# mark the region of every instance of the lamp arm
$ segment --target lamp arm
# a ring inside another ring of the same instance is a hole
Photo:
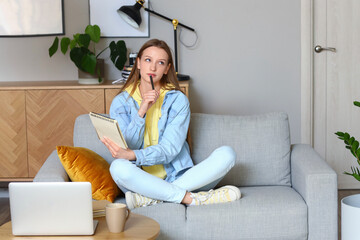
[[[162,18],[167,20],[171,22],[174,20],[172,19],[171,19],[165,16],[154,11],[144,7],[145,11],[147,11]],[[180,23],[177,24],[187,29],[195,32],[195,29],[192,28]]]

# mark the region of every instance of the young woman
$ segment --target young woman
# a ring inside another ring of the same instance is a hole
[[[164,41],[153,39],[145,43],[139,51],[137,58],[132,71],[120,94],[115,97],[110,108],[110,116],[118,121],[121,130],[128,145],[129,149],[123,149],[106,137],[101,139],[116,160],[111,163],[110,172],[115,182],[125,194],[127,204],[130,209],[155,204],[163,201],[187,204],[187,206],[227,202],[239,199],[241,195],[239,189],[233,186],[227,186],[211,191],[216,185],[234,165],[236,154],[231,147],[225,146],[218,148],[206,159],[194,166],[191,158],[188,144],[186,140],[190,118],[190,109],[187,97],[180,91],[169,47]],[[153,86],[150,80],[152,76]]]

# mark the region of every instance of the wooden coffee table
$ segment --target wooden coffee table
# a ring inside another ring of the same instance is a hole
[[[0,240],[17,239],[47,239],[51,238],[60,239],[92,239],[96,240],[103,239],[156,239],[160,232],[160,225],[154,220],[148,217],[139,214],[131,213],[131,214],[125,226],[124,232],[120,233],[110,233],[107,228],[105,217],[96,218],[99,222],[94,235],[90,236],[56,236],[52,237],[46,236],[27,236],[25,237],[12,235],[12,231],[11,222],[6,223],[0,227]]]

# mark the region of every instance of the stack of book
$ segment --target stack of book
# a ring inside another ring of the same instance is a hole
[[[121,72],[121,78],[118,79],[113,81],[112,84],[122,84],[127,81],[128,78],[131,72],[132,68],[132,66],[125,66],[123,70]]]
[[[123,71],[122,72],[122,76],[124,80],[125,78],[125,82],[127,80],[131,72],[132,68],[132,66],[125,66]]]
[[[104,200],[94,200],[92,201],[93,209],[93,216],[94,218],[101,217],[105,216],[105,209],[107,204],[111,203],[110,201]]]
[[[105,210],[93,210],[93,218],[102,217],[106,216],[105,215]]]

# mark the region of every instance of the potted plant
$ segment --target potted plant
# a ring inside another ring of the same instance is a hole
[[[100,26],[95,25],[88,25],[85,30],[85,33],[78,33],[73,35],[73,40],[67,37],[63,37],[60,42],[61,52],[65,55],[70,48],[70,58],[75,64],[79,70],[79,76],[83,75],[80,71],[88,73],[94,76],[98,81],[94,83],[101,83],[103,80],[103,71],[99,65],[99,61],[103,63],[103,59],[99,59],[99,57],[106,49],[110,48],[110,60],[114,63],[115,67],[122,71],[127,59],[127,50],[125,42],[122,40],[116,41],[118,42],[113,41],[104,49],[97,54],[95,46],[99,42],[101,34]],[[53,43],[49,49],[49,54],[51,58],[57,51],[59,46],[59,38],[55,37]],[[80,80],[79,83],[83,83]]]
[[[357,224],[360,217],[360,194],[351,195],[346,197],[341,200],[341,239],[345,240],[349,240],[354,239],[354,236],[358,235],[360,231]],[[349,150],[356,159],[358,165],[360,165],[360,153],[359,142],[352,136],[346,132],[341,132],[339,131],[335,133],[339,139],[343,140],[345,144],[345,148]],[[351,169],[351,173],[345,171],[344,174],[352,176],[357,180],[360,181],[360,171],[358,167],[353,167],[352,165]],[[354,101],[354,106],[360,107],[360,102]]]
[[[359,166],[360,164],[360,153],[359,142],[352,136],[350,136],[350,134],[346,132],[341,132],[339,131],[335,133],[338,137],[339,139],[343,140],[345,144],[345,148],[349,150],[354,157],[355,157],[358,164]],[[359,167],[351,167],[351,173],[347,172],[345,172],[343,173],[352,176],[357,180],[360,181],[360,172],[358,168]],[[360,107],[360,102],[356,101],[355,100],[353,104],[358,107]]]

